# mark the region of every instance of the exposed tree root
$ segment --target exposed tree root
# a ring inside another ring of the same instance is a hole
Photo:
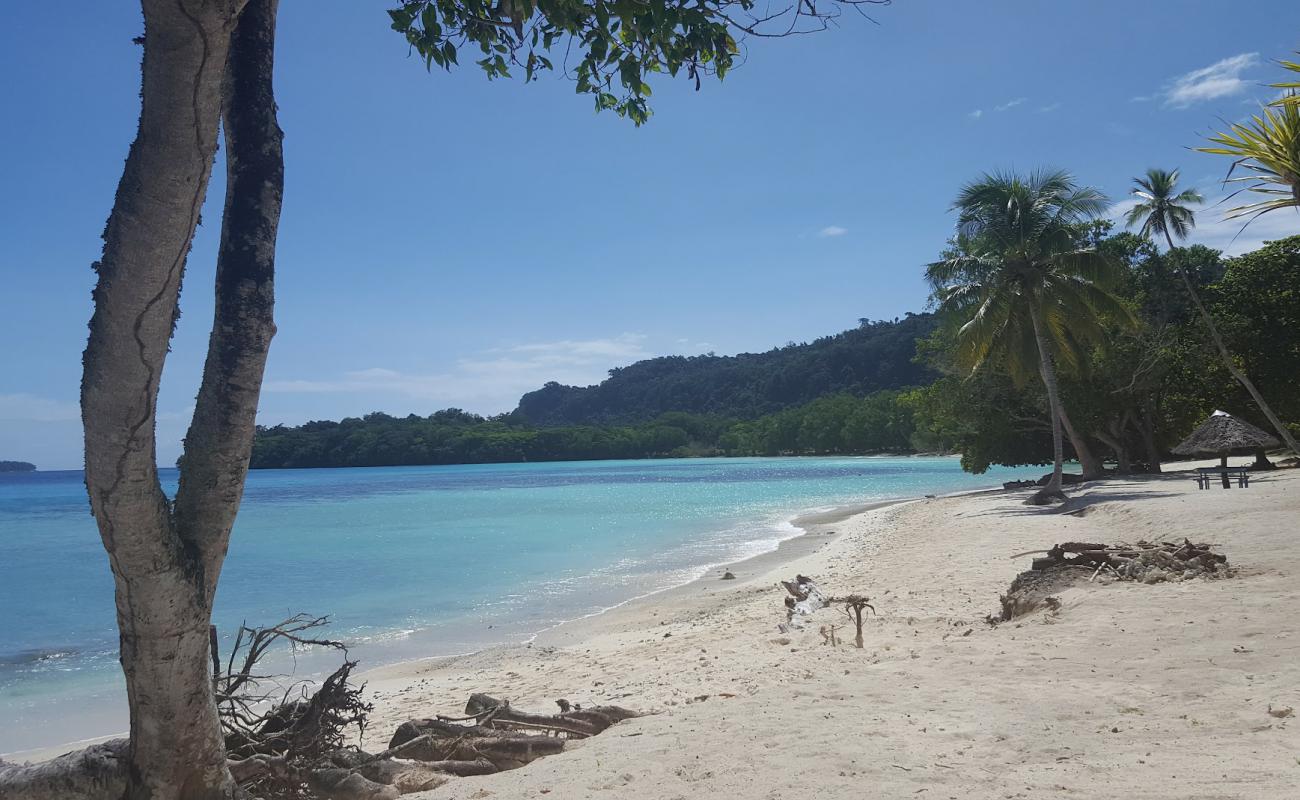
[[[308,632],[326,624],[326,619],[298,615],[268,629],[241,628],[223,667],[212,635],[213,680],[229,756],[228,768],[245,796],[265,800],[391,800],[405,794],[433,789],[457,777],[483,775],[517,768],[537,759],[563,751],[567,739],[591,737],[638,713],[617,706],[577,707],[561,701],[561,714],[537,714],[514,710],[508,702],[482,693],[470,696],[464,717],[417,719],[400,725],[385,751],[375,754],[342,746],[349,726],[363,728],[371,706],[361,700],[361,688],[348,682],[355,663],[346,659],[346,648],[334,641],[309,638]],[[30,766],[0,762],[0,798],[17,800],[120,800],[126,787],[129,742],[121,738]],[[269,648],[276,643],[333,647],[344,653],[344,663],[312,693],[300,682],[273,694],[260,686],[271,682],[256,667]]]

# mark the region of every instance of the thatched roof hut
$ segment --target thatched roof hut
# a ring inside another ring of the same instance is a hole
[[[1174,454],[1189,456],[1220,456],[1225,463],[1228,454],[1241,451],[1257,451],[1279,445],[1279,441],[1268,433],[1223,411],[1216,411],[1208,419],[1172,450]]]

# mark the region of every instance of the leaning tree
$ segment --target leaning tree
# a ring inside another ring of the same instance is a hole
[[[144,23],[140,120],[104,234],[82,384],[87,491],[114,576],[121,656],[131,715],[126,771],[127,798],[231,798],[237,790],[227,764],[207,667],[213,597],[244,487],[264,366],[275,327],[272,315],[276,234],[282,197],[283,162],[272,82],[277,0],[142,0]],[[738,60],[745,37],[784,36],[827,28],[844,11],[887,0],[792,0],[787,6],[759,7],[754,0],[637,0],[406,0],[390,12],[392,26],[429,67],[450,68],[469,52],[490,79],[520,74],[527,81],[555,68],[551,53],[564,52],[558,68],[596,103],[640,125],[648,119],[649,80],[655,72],[686,76],[698,89],[703,76],[723,76]],[[154,424],[159,385],[178,311],[179,290],[221,134],[226,142],[227,186],[215,274],[216,308],[199,395],[184,445],[180,483],[173,499],[159,485]]]

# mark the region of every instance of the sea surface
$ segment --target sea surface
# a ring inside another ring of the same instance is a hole
[[[855,504],[987,487],[1029,471],[994,470],[983,476],[965,475],[954,458],[866,457],[653,460],[344,469],[254,471],[250,475],[216,599],[215,619],[225,652],[239,624],[269,625],[299,612],[332,617],[328,635],[347,641],[364,668],[414,658],[462,653],[493,645],[525,642],[539,630],[698,578],[713,569],[768,551],[800,532],[791,522],[802,514]],[[124,731],[126,726],[125,696],[118,665],[112,579],[78,471],[0,474],[0,754]],[[337,657],[307,652],[292,662],[282,653],[278,667],[305,675],[332,666]],[[163,471],[165,489],[175,491],[176,470]]]

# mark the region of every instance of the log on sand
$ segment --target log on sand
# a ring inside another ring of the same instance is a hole
[[[27,800],[66,800],[70,798],[121,798],[126,786],[127,754],[130,742],[126,739],[114,739],[40,763],[19,765],[0,761],[0,797]]]
[[[467,705],[468,716],[458,721],[436,718],[410,720],[398,727],[387,750],[375,755],[355,749],[336,749],[306,760],[290,754],[259,753],[228,761],[234,780],[250,792],[281,796],[275,788],[307,786],[311,796],[333,800],[394,800],[402,795],[437,788],[455,777],[490,774],[523,766],[539,758],[563,751],[567,738],[583,738],[598,734],[617,722],[639,715],[621,707],[605,706],[548,715],[517,711],[490,695],[475,694]],[[120,800],[125,789],[129,740],[117,739],[38,764],[19,765],[0,762],[0,798],[27,800]]]

